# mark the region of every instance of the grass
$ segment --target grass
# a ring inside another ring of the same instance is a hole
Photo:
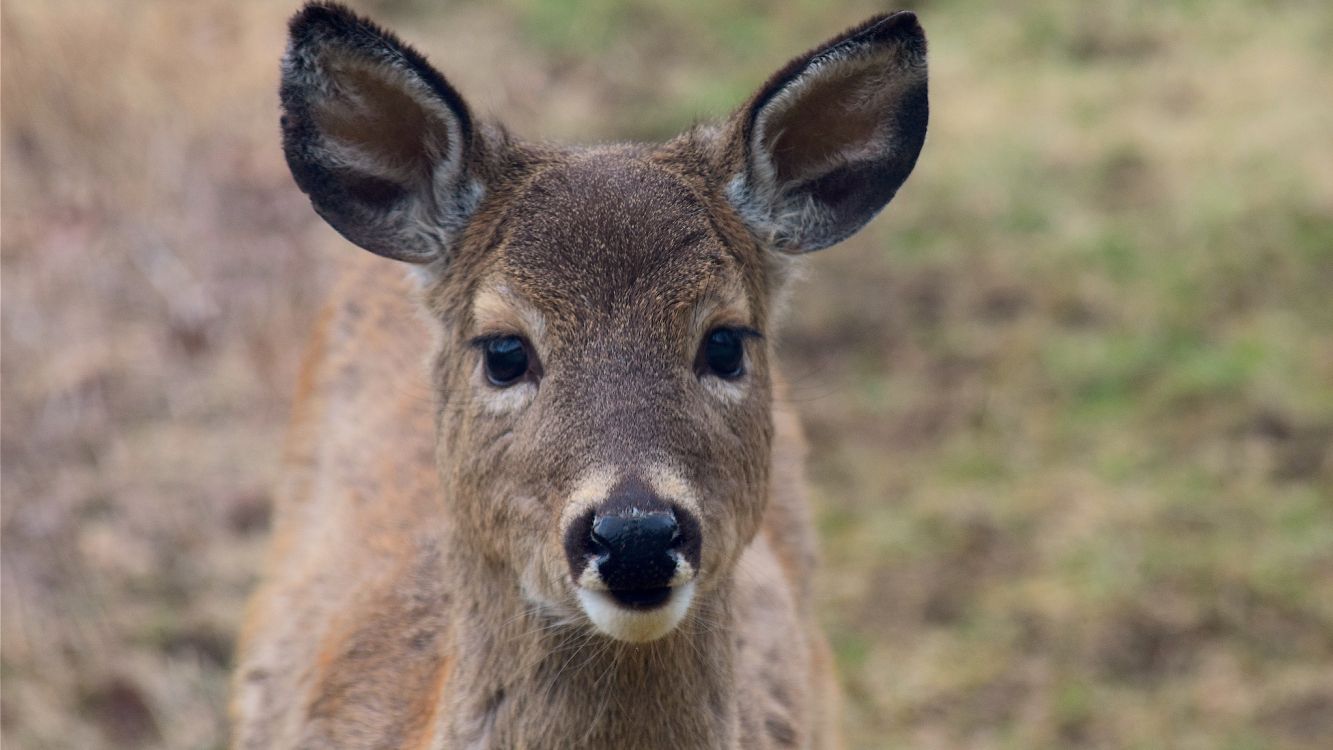
[[[1333,734],[1333,256],[1333,109],[1319,93],[1333,89],[1333,13],[1319,3],[989,3],[915,2],[932,41],[932,133],[916,172],[886,214],[853,241],[813,257],[779,345],[812,441],[812,468],[825,561],[818,590],[843,677],[848,738],[852,748],[1318,748]],[[325,284],[333,239],[291,184],[277,148],[274,79],[286,10],[266,3],[27,3],[3,6],[3,573],[2,738],[12,747],[221,747],[226,732],[221,708],[238,609],[257,569],[296,352]],[[384,0],[364,6],[416,40],[481,109],[507,116],[525,136],[579,140],[662,137],[697,118],[724,114],[787,57],[879,9],[872,3],[634,2],[539,0],[437,4]]]

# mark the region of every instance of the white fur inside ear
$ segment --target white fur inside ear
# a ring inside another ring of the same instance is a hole
[[[847,209],[839,200],[825,200],[818,186],[821,179],[844,170],[894,163],[896,155],[909,154],[913,162],[920,145],[903,147],[895,130],[897,105],[913,90],[925,84],[925,57],[908,42],[875,43],[850,39],[814,55],[796,76],[775,89],[752,114],[743,170],[726,185],[727,196],[742,218],[768,247],[790,253],[808,252],[842,240],[865,224],[893,195],[890,189],[878,205]],[[866,190],[875,190],[872,180],[866,182]]]
[[[608,593],[579,587],[577,591],[578,600],[584,611],[598,630],[615,639],[633,643],[643,643],[663,637],[676,628],[688,612],[695,592],[695,581],[690,581],[673,590],[670,599],[663,605],[650,610],[635,610],[620,605]]]

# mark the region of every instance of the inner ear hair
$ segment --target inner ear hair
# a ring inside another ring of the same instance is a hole
[[[869,221],[891,198],[912,169],[924,140],[928,116],[924,34],[912,12],[875,17],[789,63],[768,81],[734,119],[742,173],[729,187],[729,196],[751,228],[777,249],[796,253],[820,249],[844,239]]]
[[[397,73],[383,68],[373,70],[353,64],[335,64],[336,93],[316,103],[313,113],[318,126],[326,135],[328,147],[339,149],[348,167],[406,184],[422,184],[430,179],[430,165],[447,156],[452,148],[456,148],[446,123],[429,116],[426,110],[404,91],[405,84]]]
[[[884,139],[882,113],[886,102],[896,93],[882,63],[873,58],[828,64],[833,70],[821,72],[819,86],[792,87],[798,90],[784,92],[783,98],[790,102],[774,102],[774,111],[762,124],[763,152],[772,160],[775,180],[780,184],[804,181],[819,176],[841,163],[873,158],[879,142]]]

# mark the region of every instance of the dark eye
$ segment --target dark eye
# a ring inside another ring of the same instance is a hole
[[[522,378],[529,371],[529,357],[524,342],[518,336],[504,336],[488,339],[482,343],[484,363],[487,377],[492,384],[501,387],[512,385]]]
[[[705,371],[725,379],[736,379],[744,373],[744,331],[728,328],[718,328],[711,331],[706,337],[701,347],[700,358]]]

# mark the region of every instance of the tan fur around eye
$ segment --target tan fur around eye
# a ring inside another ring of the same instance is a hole
[[[502,282],[483,287],[475,296],[472,304],[473,334],[479,336],[496,334],[519,335],[526,337],[533,346],[540,348],[545,339],[546,327],[544,315]]]
[[[690,329],[690,339],[686,347],[692,350],[711,329],[721,326],[742,327],[753,327],[754,323],[750,303],[744,288],[740,283],[729,283],[697,304],[693,312]]]

